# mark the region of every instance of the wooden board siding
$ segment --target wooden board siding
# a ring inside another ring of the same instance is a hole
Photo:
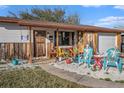
[[[86,45],[88,40],[87,33],[85,31],[83,34],[83,49],[84,49]]]
[[[80,30],[77,34],[77,39],[78,43],[77,41],[77,47],[79,51],[79,52],[83,52],[83,39],[82,35],[83,37],[83,32],[80,32]]]
[[[28,59],[29,55],[29,44],[27,43],[0,43],[0,59],[6,59],[4,60],[9,59],[10,59],[14,57],[21,59]]]
[[[47,57],[50,58],[50,55],[51,47],[50,43],[47,43]]]
[[[93,34],[93,45],[94,53],[96,54],[98,50],[98,33],[96,32],[94,33]]]
[[[116,36],[116,47],[119,49],[121,49],[121,33],[117,33]]]
[[[77,37],[78,35],[78,48],[80,52],[83,52],[83,50],[86,46],[86,44],[89,44],[92,48],[93,46],[94,52],[95,54],[97,50],[97,44],[98,42],[97,37],[97,33],[87,32],[82,32],[84,33],[79,32],[78,33]],[[80,33],[81,35],[78,34]]]

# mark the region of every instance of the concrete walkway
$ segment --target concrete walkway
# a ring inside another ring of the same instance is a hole
[[[77,74],[73,72],[64,71],[64,70],[56,68],[54,66],[46,64],[40,64],[40,65],[42,68],[43,69],[49,73],[50,73],[59,77],[70,81],[75,82],[82,85],[95,88],[124,88],[124,83],[117,83],[110,81],[100,80],[90,77],[82,75]]]

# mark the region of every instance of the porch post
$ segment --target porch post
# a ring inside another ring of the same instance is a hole
[[[59,39],[58,30],[57,28],[56,35],[56,45],[58,49],[59,43]]]
[[[82,37],[82,45],[84,47],[82,47],[84,51],[85,45],[85,37],[84,39],[85,35],[85,32],[83,32]]]
[[[77,32],[74,32],[74,46],[77,47],[77,43],[78,39],[77,40],[78,35],[77,37]]]
[[[85,47],[87,42],[87,38],[88,38],[86,34],[88,33],[84,32],[83,33],[82,37],[83,41],[82,39],[83,51]]]
[[[94,35],[93,38],[94,36],[93,40],[93,44],[94,52],[96,55],[96,53],[98,49],[97,50],[98,46],[98,33],[96,32],[92,34]]]
[[[32,41],[31,43],[32,39],[32,32],[31,34],[32,30],[31,32],[31,26],[29,26],[29,38],[30,36],[29,41],[29,63],[32,63]]]
[[[69,40],[69,45],[72,45],[72,34],[73,33],[69,32],[69,38],[70,42]]]
[[[121,33],[117,33],[116,36],[116,46],[120,51],[121,47],[120,48],[121,45]]]

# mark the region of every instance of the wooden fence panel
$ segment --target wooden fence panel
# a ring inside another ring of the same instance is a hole
[[[2,59],[6,60],[7,59],[13,59],[11,58],[15,57],[19,59],[28,59],[29,55],[28,51],[29,53],[28,49],[29,51],[28,44],[29,43],[0,43],[0,61]]]

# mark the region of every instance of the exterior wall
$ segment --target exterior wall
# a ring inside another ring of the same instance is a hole
[[[111,48],[116,46],[116,33],[99,33],[98,36],[98,48],[99,52],[104,53],[105,53],[108,48]]]
[[[17,57],[20,58],[28,58],[29,56],[29,31],[27,27],[17,25],[17,24],[4,23],[0,23],[0,53],[3,51],[3,54],[6,54],[7,52],[7,56],[11,57],[14,56],[19,56]],[[114,47],[118,44],[116,34],[110,33],[99,33],[98,38],[98,50],[101,52],[105,52],[108,48]],[[65,30],[61,29],[61,31],[59,28],[59,32],[60,31],[75,32],[74,41],[75,39],[75,46],[77,46],[81,47],[81,51],[83,50],[82,48],[84,48],[87,43],[92,42],[96,42],[96,40],[94,38],[93,33],[82,32],[80,36],[80,40],[78,40],[79,36],[77,31]],[[32,47],[34,47],[33,40],[33,30],[37,30],[46,31],[46,57],[49,57],[50,52],[54,47],[54,31],[56,31],[56,29],[42,28],[36,27],[32,27]],[[24,38],[22,41],[21,36],[24,36]],[[3,55],[2,54],[0,54],[0,59]],[[21,54],[22,56],[23,57],[19,57]],[[4,48],[4,50],[3,50],[2,49],[3,46]],[[26,40],[27,35],[28,37]],[[92,47],[96,47],[97,45],[95,46]],[[94,44],[96,43],[92,43]],[[67,47],[66,45],[65,47]],[[5,45],[2,45],[3,44]],[[32,51],[33,53],[33,50]]]
[[[21,58],[25,59],[26,57],[26,60],[29,56],[29,37],[30,39],[29,35],[29,31],[27,27],[20,26],[16,24],[12,23],[0,23],[0,59],[9,59],[13,57]],[[33,30],[32,32],[32,44],[33,42]],[[33,48],[33,43],[32,46]],[[22,37],[23,35],[23,39]]]
[[[24,27],[14,24],[10,23],[12,24],[6,23],[0,23],[0,43],[11,43],[9,42],[14,43],[25,43],[29,42],[29,30],[25,27]]]

